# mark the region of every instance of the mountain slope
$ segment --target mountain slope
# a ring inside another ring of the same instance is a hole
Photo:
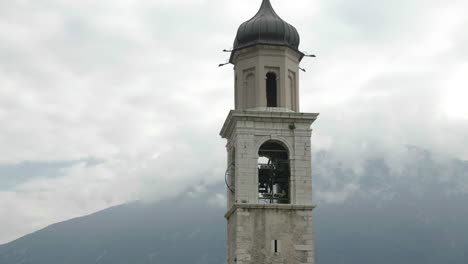
[[[153,205],[135,203],[114,207],[91,215],[56,224],[37,232],[0,247],[0,264],[28,263],[33,264],[62,264],[105,263],[113,264],[144,263],[181,263],[220,264],[224,262],[225,248],[225,239],[220,231],[224,230],[224,222],[221,209],[198,204],[192,199],[166,201]]]

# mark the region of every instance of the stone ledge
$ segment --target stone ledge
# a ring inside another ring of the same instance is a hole
[[[295,250],[300,251],[313,251],[313,245],[295,245],[294,248],[295,246]]]
[[[303,211],[308,210],[312,210],[317,206],[313,205],[304,205],[282,204],[234,204],[227,212],[225,215],[226,220],[227,219],[238,209],[266,209],[287,210],[298,210]]]
[[[317,113],[311,113],[276,111],[278,112],[266,111],[262,111],[255,109],[249,110],[231,110],[228,115],[222,128],[220,134],[222,138],[228,138],[231,131],[232,131],[235,122],[240,120],[249,121],[257,121],[274,123],[281,122],[288,122],[292,123],[299,122],[307,123],[310,125],[316,120],[319,114]]]

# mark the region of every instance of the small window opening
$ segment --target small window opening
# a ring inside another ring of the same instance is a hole
[[[287,150],[281,145],[275,142],[269,141],[262,145],[259,151],[258,170],[259,184],[258,182],[259,203],[266,204],[290,204],[290,192],[289,188],[290,174],[289,159]]]
[[[281,249],[280,250],[281,245],[281,241],[279,240],[272,240],[272,252],[275,253],[280,253]]]
[[[267,103],[267,107],[277,107],[277,81],[276,74],[272,72],[268,72],[266,76],[267,77],[266,82],[266,87]]]

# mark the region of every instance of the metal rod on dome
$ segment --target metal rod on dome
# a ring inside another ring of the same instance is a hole
[[[219,63],[218,67],[221,67],[226,65],[230,63],[228,62],[220,64]]]
[[[317,56],[313,54],[308,54],[307,52],[303,52],[305,57],[311,57],[316,58]]]

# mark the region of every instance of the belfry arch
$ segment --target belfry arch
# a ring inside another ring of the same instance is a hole
[[[290,204],[290,175],[289,153],[285,145],[277,141],[270,140],[261,145],[258,152],[258,195],[259,203],[266,204]]]

